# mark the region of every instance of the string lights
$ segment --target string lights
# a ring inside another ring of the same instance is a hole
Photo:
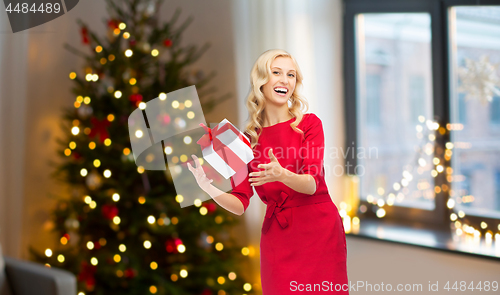
[[[442,176],[434,185],[423,178],[418,181],[416,188],[422,193],[423,199],[434,200],[436,194],[443,194],[447,197],[446,204],[449,213],[450,227],[454,241],[458,243],[460,250],[473,252],[482,251],[486,254],[494,254],[500,257],[500,224],[489,225],[485,220],[478,221],[476,227],[468,223],[466,214],[463,210],[457,209],[457,205],[476,202],[477,198],[472,195],[463,195],[457,190],[453,189],[452,184],[464,181],[464,176],[457,174],[451,166],[451,160],[456,148],[467,149],[471,147],[471,143],[463,142],[442,142],[449,137],[450,132],[463,130],[463,124],[457,123],[449,123],[442,127],[438,122],[427,120],[422,116],[418,117],[420,124],[416,125],[417,138],[425,140],[417,150],[417,155],[415,159],[415,165],[408,165],[414,169],[403,169],[401,180],[392,184],[388,189],[381,187],[377,189],[378,198],[367,194],[366,201],[374,206],[377,218],[384,218],[387,213],[383,206],[392,206],[397,202],[402,202],[411,191],[408,187],[415,179],[415,174],[423,175],[428,172],[432,180]],[[346,233],[353,231],[355,234],[359,229],[360,219],[356,216],[352,218],[348,214],[351,210],[349,202],[342,201],[340,205],[339,212],[343,220]],[[367,211],[366,205],[361,205],[358,210],[363,213]],[[359,198],[357,191],[355,198]],[[495,240],[495,249],[492,248]],[[486,247],[481,248],[481,244]],[[437,140],[440,144],[436,145]]]

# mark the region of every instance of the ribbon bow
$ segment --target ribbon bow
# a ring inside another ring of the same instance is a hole
[[[213,140],[213,136],[211,128],[210,128],[206,126],[202,123],[198,124],[205,129],[204,130],[207,132],[207,133],[200,138],[197,142],[201,147],[203,149],[207,147],[209,147]],[[218,126],[215,126],[217,127],[213,129],[217,129]]]
[[[247,138],[241,134],[239,130],[235,128],[232,124],[228,123],[224,124],[223,126],[219,128],[219,125],[212,129],[206,126],[202,123],[198,124],[205,129],[206,134],[201,137],[197,142],[201,147],[203,149],[209,147],[212,142],[214,146],[214,150],[217,150],[226,146],[216,137],[228,130],[230,130],[242,141],[249,147],[251,148],[251,145]]]
[[[267,206],[265,218],[262,230],[264,234],[267,232],[272,222],[273,216],[275,216],[278,222],[283,229],[289,225],[288,219],[286,218],[287,214],[290,219],[290,210],[282,211],[284,209],[283,205],[288,196],[285,192],[280,192],[280,200],[277,202],[273,200],[269,201]]]
[[[241,134],[239,130],[235,128],[232,124],[228,123],[224,124],[219,129],[219,125],[212,129],[206,126],[202,123],[198,124],[205,129],[206,132],[197,142],[201,147],[202,150],[209,147],[213,144],[213,149],[235,173],[237,171],[247,165],[239,156],[217,137],[228,130],[230,130],[236,135],[238,139],[242,141],[251,149],[251,145],[247,138]]]

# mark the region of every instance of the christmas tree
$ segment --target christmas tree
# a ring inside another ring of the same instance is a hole
[[[66,44],[67,48],[85,59],[85,69],[68,74],[75,84],[72,90],[76,98],[73,107],[66,109],[61,124],[66,136],[59,139],[61,161],[55,165],[54,177],[63,182],[70,188],[67,196],[57,196],[60,200],[52,213],[53,229],[58,237],[57,246],[42,253],[31,247],[30,251],[34,260],[69,270],[78,277],[78,294],[252,294],[252,285],[244,281],[238,270],[250,252],[249,248],[240,246],[227,232],[239,221],[212,200],[182,208],[168,171],[147,171],[134,163],[126,119],[140,104],[165,94],[195,84],[204,110],[208,113],[218,102],[227,98],[210,96],[216,89],[206,87],[214,74],[206,75],[199,71],[186,71],[187,67],[195,62],[209,47],[208,42],[200,49],[196,46],[181,46],[181,33],[192,22],[191,18],[176,26],[181,11],[177,9],[170,21],[161,24],[158,13],[162,0],[108,0],[107,5],[110,17],[106,22],[108,29],[107,35],[102,37],[92,32],[82,20],[78,20],[83,44],[81,50]],[[183,118],[176,118],[174,113],[162,119],[165,125],[176,124]],[[180,103],[174,107],[180,109],[190,106]]]

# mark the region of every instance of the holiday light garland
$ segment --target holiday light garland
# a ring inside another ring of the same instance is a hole
[[[457,196],[456,192],[450,186],[454,179],[460,177],[460,175],[453,175],[454,170],[451,166],[451,160],[453,153],[453,149],[460,148],[470,148],[472,144],[461,142],[446,142],[444,145],[445,149],[440,153],[437,152],[433,143],[444,138],[449,138],[450,132],[455,131],[459,131],[463,129],[463,125],[458,123],[449,123],[442,127],[438,122],[427,120],[421,115],[418,122],[425,123],[426,130],[420,124],[416,126],[417,134],[417,138],[421,139],[424,138],[429,139],[418,149],[419,153],[416,158],[418,173],[421,174],[425,171],[423,167],[427,166],[425,159],[421,156],[423,152],[428,155],[434,155],[432,162],[433,168],[429,171],[430,175],[434,178],[441,174],[445,174],[446,182],[440,185],[435,185],[433,188],[434,193],[438,194],[442,192],[447,193],[448,197],[446,203],[447,208],[449,209],[450,227],[455,241],[460,241],[457,237],[461,237],[463,243],[468,244],[472,241],[477,247],[480,243],[482,234],[480,230],[471,225],[466,223],[466,213],[462,210],[456,211],[456,204],[463,202],[474,202],[474,196]],[[413,176],[409,171],[405,170],[401,181],[394,183],[391,189],[387,190],[379,187],[379,191],[388,192],[390,193],[382,194],[380,198],[375,198],[369,194],[366,201],[377,207],[375,215],[379,218],[383,218],[387,215],[383,207],[386,205],[390,206],[394,206],[395,193],[399,191],[402,187],[406,187],[413,180]],[[354,216],[351,223],[351,216],[347,213],[359,209],[360,212],[365,213],[367,209],[365,205],[351,209],[349,204],[345,202],[341,202],[339,212],[343,220],[346,232],[351,232],[351,224],[356,234],[359,229],[360,221],[359,217]],[[494,240],[496,242],[496,256],[500,256],[500,220],[497,226],[488,229],[488,224],[484,221],[480,221],[481,230],[485,231],[484,238],[484,242],[486,246],[491,246]],[[397,200],[402,201],[406,194],[398,193]],[[478,249],[469,248],[468,251],[475,251]],[[424,130],[428,132],[423,133]]]

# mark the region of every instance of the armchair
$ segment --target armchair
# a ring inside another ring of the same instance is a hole
[[[72,295],[76,295],[77,289],[76,277],[71,273],[65,270],[45,266],[37,263],[15,259],[3,256],[1,252],[1,244],[0,246],[0,295]]]

